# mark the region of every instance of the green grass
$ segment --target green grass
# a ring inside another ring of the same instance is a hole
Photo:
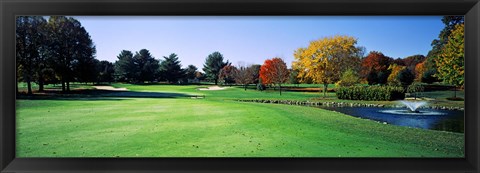
[[[459,133],[444,132],[403,127],[379,123],[317,108],[285,105],[236,102],[231,98],[256,98],[308,100],[318,98],[319,93],[285,92],[281,96],[275,91],[262,92],[234,87],[216,91],[202,91],[196,89],[207,86],[199,85],[144,85],[114,84],[115,87],[125,87],[133,91],[166,92],[199,95],[205,95],[205,99],[193,99],[189,97],[165,98],[87,98],[75,100],[61,98],[44,100],[17,100],[17,157],[464,157],[464,135]]]
[[[80,89],[93,89],[93,87],[91,84],[77,83],[70,83],[70,88],[71,90]],[[48,90],[49,89],[61,90],[62,87],[61,84],[55,84],[57,85],[49,84],[48,85],[44,85],[44,89]],[[27,92],[27,83],[23,82],[20,82],[18,86],[19,88],[19,92]],[[32,89],[34,92],[38,90],[40,86],[33,82],[30,84],[32,85]]]

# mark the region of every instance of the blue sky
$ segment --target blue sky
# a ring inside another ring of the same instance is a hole
[[[97,48],[97,59],[115,62],[119,53],[123,50],[129,50],[134,53],[142,49],[148,49],[155,58],[160,59],[172,53],[176,53],[184,68],[191,63],[201,70],[206,57],[214,51],[219,51],[227,59],[234,64],[241,62],[249,64],[262,64],[264,60],[275,57],[282,57],[290,68],[293,58],[293,53],[297,48],[308,46],[309,42],[323,37],[337,35],[349,35],[358,39],[358,46],[364,46],[368,51],[379,51],[392,58],[403,58],[410,55],[421,54],[426,55],[430,49],[432,40],[437,38],[440,31],[444,27],[440,16],[288,16],[158,16],[154,17],[138,16],[75,16],[82,24],[90,34]]]

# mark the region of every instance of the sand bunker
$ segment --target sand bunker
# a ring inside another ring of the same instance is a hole
[[[111,86],[95,86],[93,87],[99,90],[103,90],[116,91],[126,91],[129,89],[123,88],[115,88]]]
[[[211,86],[213,87],[204,88],[200,88],[197,90],[222,90],[226,89],[218,86]]]

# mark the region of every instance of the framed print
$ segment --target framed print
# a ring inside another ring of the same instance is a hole
[[[478,80],[479,5],[477,1],[354,1],[189,1],[1,1],[1,88],[0,172],[280,172],[478,172]]]

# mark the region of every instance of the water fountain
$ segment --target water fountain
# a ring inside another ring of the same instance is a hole
[[[444,113],[430,110],[428,111],[418,109],[427,104],[427,102],[423,101],[407,101],[403,100],[399,102],[401,103],[409,109],[407,110],[400,109],[382,110],[378,112],[393,114],[410,115],[444,115]]]
[[[427,104],[427,102],[423,101],[417,101],[419,102],[415,101],[415,102],[410,101],[406,101],[402,100],[403,101],[399,101],[403,104],[409,108],[411,112],[417,112],[417,113],[420,111],[416,110],[422,106]]]

